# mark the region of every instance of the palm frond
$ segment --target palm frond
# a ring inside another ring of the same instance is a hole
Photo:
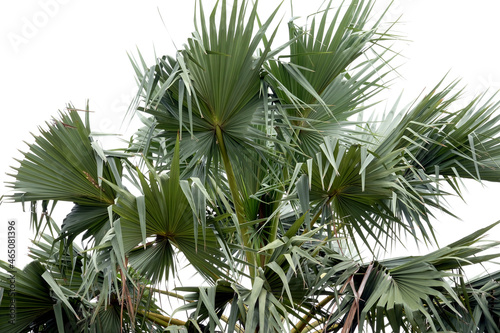
[[[205,226],[198,228],[197,212],[192,210],[187,197],[183,193],[180,180],[178,144],[176,150],[169,174],[157,174],[152,168],[148,179],[137,169],[142,196],[136,197],[126,190],[115,187],[119,195],[113,210],[119,217],[121,234],[119,241],[123,244],[123,250],[128,256],[132,267],[142,273],[150,281],[160,281],[170,273],[175,273],[175,254],[174,247],[184,254],[197,270],[208,279],[214,281],[227,275],[221,271],[229,267],[220,259],[224,256],[219,250],[219,244],[216,236],[213,231]]]
[[[79,204],[104,206],[114,203],[114,191],[100,180],[104,177],[112,181],[116,177],[108,166],[104,166],[107,157],[101,155],[90,137],[90,127],[84,123],[76,111],[70,111],[66,114],[60,113],[60,120],[54,120],[54,124],[48,124],[49,130],[40,129],[40,136],[35,136],[35,143],[29,145],[30,150],[24,154],[24,159],[20,161],[20,166],[14,168],[17,174],[11,174],[16,180],[8,184],[17,192],[9,196],[13,201],[20,202],[42,200],[58,200],[74,202]]]

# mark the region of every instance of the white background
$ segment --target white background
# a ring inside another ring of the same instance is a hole
[[[127,54],[136,55],[136,47],[140,49],[149,65],[154,63],[155,55],[174,54],[176,45],[179,49],[193,30],[193,13],[194,1],[126,1],[27,0],[0,2],[0,139],[2,154],[0,158],[0,194],[8,193],[3,183],[8,180],[9,165],[15,165],[14,157],[20,158],[19,150],[27,150],[23,140],[33,142],[28,132],[36,132],[38,127],[51,119],[70,102],[82,109],[86,100],[90,99],[94,131],[122,133],[127,130],[120,126],[128,104],[136,91],[134,76]],[[424,89],[431,89],[449,70],[448,81],[461,77],[463,85],[467,85],[464,100],[469,100],[473,95],[488,89],[495,91],[500,88],[500,48],[499,43],[500,21],[498,17],[500,6],[499,1],[396,0],[387,17],[391,21],[404,14],[395,30],[413,42],[401,42],[394,47],[405,56],[404,66],[398,69],[401,76],[387,95],[390,101],[403,90],[406,100],[412,100]],[[452,210],[463,219],[459,221],[438,215],[435,224],[440,244],[444,245],[500,218],[499,205],[500,185],[467,183],[466,204],[457,199],[449,200]],[[29,215],[23,212],[20,204],[0,204],[0,244],[6,244],[7,219],[16,218],[19,226],[18,247],[21,253],[18,259],[21,267],[28,262],[27,251],[29,244]],[[294,16],[300,16],[314,12],[322,2],[317,0],[296,1]],[[264,18],[279,1],[262,1],[260,13]],[[289,2],[285,0],[282,11],[285,24],[289,18]],[[490,239],[500,239],[500,228],[496,228],[490,235]],[[0,259],[6,260],[6,246],[0,247]],[[212,7],[213,1],[204,1],[208,12]],[[388,1],[379,1],[379,5],[386,6]],[[381,112],[386,108],[383,102],[379,107]],[[401,255],[403,251],[399,250],[392,255]]]

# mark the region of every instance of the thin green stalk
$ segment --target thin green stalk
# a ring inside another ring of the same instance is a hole
[[[306,333],[310,332],[317,333],[322,333],[326,331],[323,329],[316,329],[316,327],[321,326],[319,325],[324,324],[324,321],[315,321],[310,324],[310,328],[307,328],[300,333]],[[339,327],[341,325],[337,323],[336,323],[330,327],[333,329],[335,329]]]
[[[155,288],[151,288],[152,292],[156,292],[169,296],[182,300],[189,303],[193,303],[195,301],[190,300],[186,300],[183,296],[174,292],[166,291],[159,289]],[[244,329],[238,325],[237,326],[236,324],[235,329],[238,333],[243,333]],[[225,322],[229,324],[229,318],[223,315],[222,315],[220,319]]]
[[[138,314],[139,313],[145,316],[150,320],[156,323],[165,327],[167,327],[171,325],[175,325],[182,326],[186,325],[186,322],[181,320],[162,315],[154,313],[148,311],[148,312],[142,310],[138,310]]]
[[[280,218],[280,214],[278,212],[274,217],[271,222],[271,234],[269,239],[269,243],[272,243],[277,237],[278,227]],[[281,200],[283,196],[285,190],[283,187],[283,191],[279,194],[277,198],[275,198],[275,206],[272,212],[276,211],[277,207],[281,204]],[[283,179],[289,179],[288,169],[285,168],[283,172]]]
[[[316,309],[322,308],[326,305],[332,300],[334,299],[334,295],[331,295],[324,298],[320,303],[307,314],[303,317],[301,321],[296,325],[296,328],[292,329],[291,333],[298,333],[303,332],[303,331],[311,320],[312,319],[314,318],[314,314],[316,313]]]
[[[216,135],[221,154],[223,161],[225,170],[233,201],[235,208],[237,219],[240,225],[242,241],[243,241],[243,246],[248,248],[252,248],[249,238],[247,234],[247,227],[243,225],[246,221],[242,202],[240,197],[236,179],[225,145],[223,138],[222,132],[220,126],[216,126]],[[255,261],[253,253],[249,251],[245,251],[246,259],[249,265],[249,270],[252,281],[255,276]]]
[[[187,300],[181,295],[174,292],[166,291],[159,289],[155,288],[151,288],[151,291],[166,295],[172,297],[188,302],[193,302],[188,300]]]
[[[335,196],[330,196],[326,202],[318,209],[318,211],[315,215],[311,220],[310,222],[309,229],[313,229],[314,223],[318,220],[321,215],[322,211],[322,207],[327,205],[330,204],[334,197]],[[305,234],[305,231],[304,232]]]

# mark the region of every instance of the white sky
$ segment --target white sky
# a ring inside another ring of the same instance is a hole
[[[121,133],[120,124],[129,102],[135,92],[134,74],[126,53],[134,54],[137,46],[151,65],[154,61],[153,45],[158,55],[175,53],[174,42],[179,48],[193,30],[193,1],[116,1],[26,0],[0,2],[0,88],[2,120],[0,124],[0,140],[3,152],[0,161],[0,186],[9,179],[5,174],[14,163],[12,157],[19,157],[18,149],[26,150],[22,140],[33,141],[28,134],[47,121],[70,102],[83,109],[86,99],[90,99],[91,109],[97,111],[93,116],[93,131]],[[424,89],[433,87],[450,69],[449,80],[461,77],[471,95],[489,89],[497,91],[500,87],[500,47],[498,42],[500,2],[493,0],[464,1],[440,0],[396,0],[387,17],[394,20],[403,13],[402,23],[395,29],[414,42],[399,44],[398,48],[407,59],[399,71],[403,77],[393,85],[389,98],[396,96],[404,89],[406,98],[414,98]],[[500,186],[471,184],[466,195],[468,205],[456,200],[450,201],[453,211],[462,218],[463,222],[441,218],[436,224],[438,235],[444,245],[500,218],[497,207],[500,195]],[[29,237],[28,229],[29,215],[23,214],[20,204],[1,204],[0,209],[0,244],[6,243],[7,219],[16,217],[22,232],[18,238],[19,261],[25,264]],[[311,13],[322,3],[318,0],[295,0],[295,16]],[[260,13],[264,16],[280,1],[262,1]],[[493,239],[500,239],[500,228],[489,235]],[[0,259],[6,259],[6,248],[2,245],[0,249]],[[204,1],[207,12],[215,1]],[[285,14],[283,22],[288,22],[289,14]],[[378,1],[383,6],[389,1]],[[7,191],[1,186],[1,195]],[[290,8],[285,0],[284,9]],[[166,29],[158,13],[162,15]]]

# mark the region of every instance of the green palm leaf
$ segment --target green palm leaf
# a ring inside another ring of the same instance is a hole
[[[60,120],[54,120],[47,130],[40,129],[40,135],[35,137],[35,142],[29,145],[29,151],[24,154],[19,166],[14,168],[17,174],[10,174],[15,180],[7,184],[16,192],[7,196],[12,200],[18,202],[32,201],[35,206],[37,200],[43,200],[42,206],[48,206],[48,200],[74,202],[75,206],[73,210],[66,218],[62,227],[63,231],[63,237],[68,237],[69,245],[78,234],[87,231],[84,237],[97,236],[99,232],[104,233],[109,229],[109,223],[107,207],[114,203],[115,193],[112,187],[102,182],[103,177],[113,183],[121,185],[122,168],[120,159],[107,155],[93,140],[90,129],[88,115],[89,111],[87,106],[87,119],[84,123],[75,109],[68,107],[68,113],[60,113]],[[35,221],[35,229],[40,232],[40,222]],[[50,213],[45,207],[43,212],[46,217]]]
[[[0,262],[1,267],[6,270],[14,273],[13,282],[15,279],[15,295],[9,295],[10,285],[10,274],[1,273],[0,281],[3,294],[0,310],[0,329],[5,332],[27,332],[36,327],[46,327],[50,330],[57,331],[57,323],[55,319],[55,307],[58,302],[51,294],[51,290],[49,284],[41,277],[45,270],[41,264],[37,262],[33,262],[26,266],[24,270],[10,269],[9,265],[4,262]],[[12,301],[15,308],[15,324],[10,323],[10,305]],[[70,316],[67,320],[75,322]]]
[[[76,111],[71,111],[67,114],[60,114],[61,120],[55,120],[53,124],[49,124],[49,130],[41,130],[41,136],[35,136],[35,143],[29,145],[30,151],[24,154],[24,159],[20,162],[20,166],[15,168],[16,174],[12,175],[16,180],[9,185],[18,193],[11,195],[12,199],[18,202],[22,201],[45,200],[63,200],[85,205],[97,205],[104,206],[114,203],[114,191],[108,186],[100,181],[102,177],[111,180],[115,177],[109,167],[101,167],[105,162],[93,146],[89,126],[84,124]]]
[[[339,296],[331,299],[331,308],[333,312],[325,324],[332,332],[362,330],[366,324],[375,332],[394,332],[407,331],[407,324],[414,329],[437,332],[439,328],[450,328],[447,323],[461,321],[466,307],[456,289],[451,287],[447,279],[461,275],[453,274],[452,270],[483,260],[488,260],[499,255],[485,256],[480,260],[475,255],[499,244],[496,242],[491,242],[484,245],[476,245],[486,232],[498,224],[497,222],[443,248],[425,255],[416,257],[405,257],[380,261],[360,266],[356,273],[351,275],[344,285],[334,284],[339,291]],[[333,268],[326,266],[320,271],[324,279],[332,281],[327,272]]]
[[[397,239],[399,230],[406,230],[411,233],[410,228],[397,218],[391,208],[390,202],[394,196],[400,195],[401,190],[397,185],[398,173],[403,169],[400,165],[398,153],[382,156],[377,156],[367,151],[364,147],[357,145],[348,146],[340,143],[337,139],[325,138],[320,147],[320,151],[310,162],[303,166],[309,180],[309,187],[296,187],[299,199],[307,194],[311,204],[315,205],[314,212],[315,216],[310,223],[311,229],[314,223],[333,224],[335,231],[346,235],[356,242],[355,235],[360,236],[364,243],[369,244],[368,236],[384,247],[383,237],[390,239]],[[324,209],[328,209],[333,215],[329,221]],[[304,210],[307,205],[302,204]]]
[[[180,184],[178,144],[176,150],[169,174],[157,174],[151,170],[148,181],[141,172],[137,170],[140,182],[141,197],[135,197],[126,190],[115,187],[119,194],[117,202],[113,207],[113,211],[120,217],[121,233],[121,240],[125,254],[129,254],[131,266],[138,270],[148,279],[154,281],[159,281],[168,276],[168,272],[175,273],[175,254],[174,247],[184,254],[197,270],[204,276],[213,281],[226,276],[221,270],[229,267],[220,260],[223,256],[219,249],[219,244],[214,232],[210,229],[198,230],[196,214],[190,207],[188,199],[182,193]],[[200,242],[195,241],[199,238]]]
[[[132,62],[140,89],[129,110],[138,112],[143,124],[124,149],[106,152],[93,140],[88,111],[71,108],[38,134],[12,174],[10,201],[30,203],[37,236],[29,255],[34,261],[21,271],[0,262],[0,306],[0,331],[97,332],[135,331],[210,332],[222,331],[251,332],[436,332],[440,331],[499,332],[498,273],[466,282],[463,266],[490,262],[500,256],[492,251],[500,242],[479,242],[498,222],[426,255],[381,260],[375,254],[405,236],[416,241],[434,241],[432,214],[437,209],[453,215],[446,205],[445,196],[460,193],[459,178],[499,181],[499,103],[483,94],[464,107],[455,107],[461,92],[456,90],[457,83],[436,85],[434,90],[400,112],[398,102],[381,121],[362,121],[362,111],[372,111],[393,70],[389,65],[396,54],[382,43],[398,38],[380,28],[381,17],[372,18],[374,1],[353,0],[335,9],[333,1],[326,2],[320,11],[307,18],[307,25],[299,28],[296,17],[288,23],[288,42],[273,47],[278,28],[271,27],[279,7],[261,22],[256,4],[248,1],[218,2],[208,14],[199,0],[195,12],[196,29],[184,47],[172,56],[162,56],[150,67],[141,56]],[[178,288],[179,293],[157,288],[162,285],[185,285],[178,259],[195,268],[203,280],[198,286]],[[74,206],[60,226],[52,220],[58,201],[72,202]],[[168,299],[174,315],[187,310],[188,318],[176,319],[158,306],[158,294]],[[8,323],[9,305],[16,298],[19,320],[13,325]],[[10,269],[16,277],[17,298],[8,293]],[[375,258],[361,259],[367,247]],[[82,248],[73,242],[80,234],[84,240]],[[171,300],[185,302],[177,309]],[[50,235],[40,232],[49,226]],[[87,112],[84,120],[77,114]]]

